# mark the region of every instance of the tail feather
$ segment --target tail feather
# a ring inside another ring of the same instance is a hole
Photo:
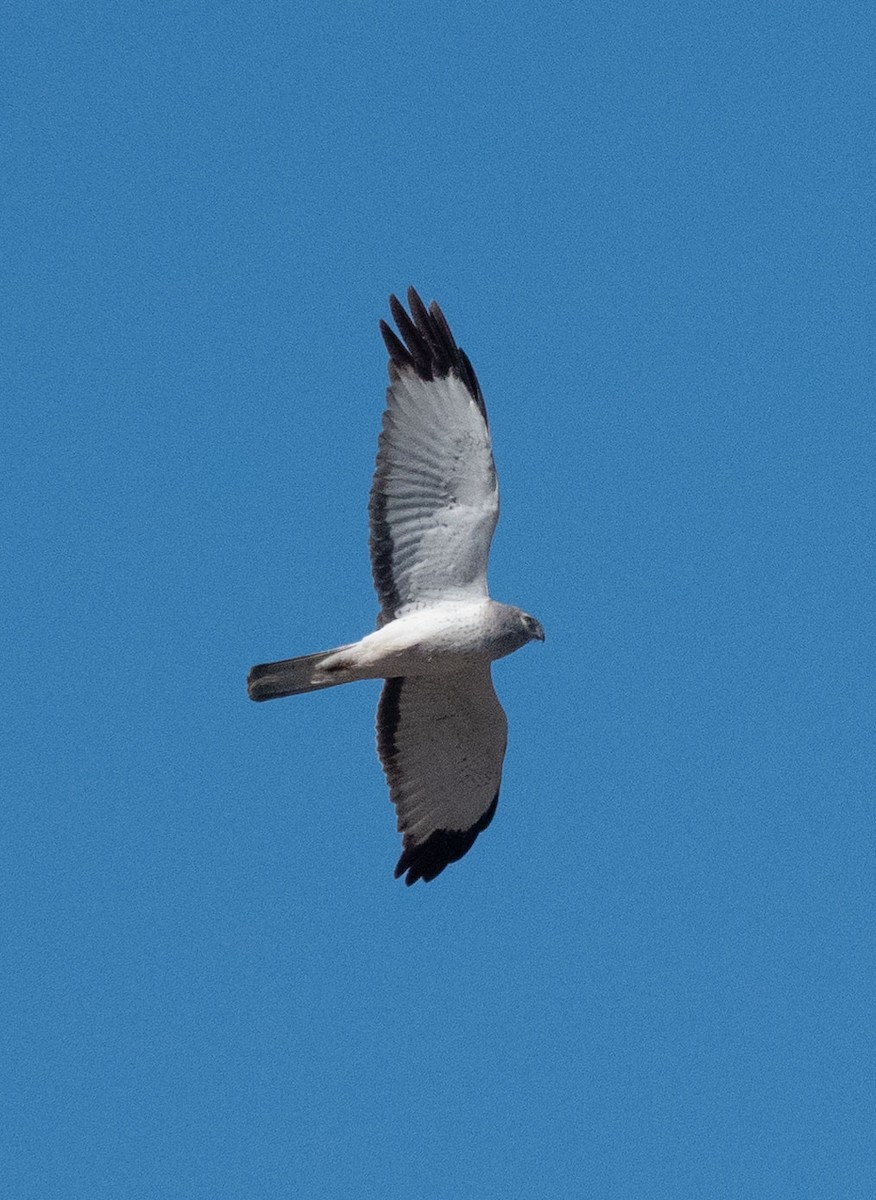
[[[325,659],[349,647],[342,646],[331,650],[255,666],[250,670],[247,681],[248,693],[252,700],[261,701],[314,691],[339,685],[349,681],[350,674],[340,669],[335,677],[320,677],[320,665]]]

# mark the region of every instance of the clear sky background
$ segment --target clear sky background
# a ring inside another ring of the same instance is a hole
[[[620,4],[62,3],[35,1],[6,14],[2,262],[3,776],[2,894],[3,1196],[16,1200],[327,1198],[861,1198],[874,1196],[873,306],[870,4]],[[365,514],[387,371],[376,322],[408,283],[440,302],[480,376],[491,417],[504,506],[491,564],[492,593],[539,616],[548,636],[495,668],[511,731],[498,817],[470,854],[427,887],[392,881],[399,840],[373,743],[377,682],[256,706],[245,698],[249,665],[357,638],[374,624]]]

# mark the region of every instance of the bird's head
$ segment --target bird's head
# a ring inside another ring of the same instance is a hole
[[[527,613],[520,612],[520,619],[527,636],[527,640],[538,640],[544,642],[545,636],[543,628],[539,621]]]

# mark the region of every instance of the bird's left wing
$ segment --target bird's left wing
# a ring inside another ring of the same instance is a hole
[[[398,817],[398,827],[403,836],[403,852],[395,870],[396,878],[406,873],[406,884],[434,879],[448,864],[462,857],[491,821],[497,805],[507,738],[507,720],[492,685],[488,664],[448,676],[391,678],[385,682],[377,713],[378,750]]]
[[[490,544],[498,517],[498,488],[484,401],[471,363],[455,341],[440,308],[433,301],[428,310],[412,287],[407,294],[411,316],[393,295],[389,303],[402,340],[382,321],[381,329],[389,354],[389,386],[369,506],[372,570],[381,605],[381,624],[415,608],[450,599],[475,599],[487,596],[486,570]]]

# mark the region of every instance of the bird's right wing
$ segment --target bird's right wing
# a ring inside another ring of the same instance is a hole
[[[489,665],[447,676],[390,678],[385,682],[377,714],[378,750],[397,813],[399,830],[403,835],[403,852],[395,870],[396,877],[406,873],[406,884],[434,879],[448,864],[462,857],[491,821],[497,805],[507,738],[507,721],[492,684]]]
[[[382,624],[411,609],[450,599],[474,599],[487,596],[487,559],[498,515],[498,487],[483,396],[468,358],[458,346],[437,303],[427,310],[413,288],[408,293],[411,317],[393,295],[389,303],[402,340],[383,321],[380,328],[389,352],[389,385],[369,506],[372,571],[380,602]]]

